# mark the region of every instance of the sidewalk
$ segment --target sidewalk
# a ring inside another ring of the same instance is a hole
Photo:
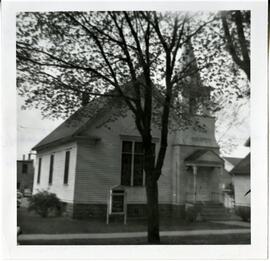
[[[147,232],[126,232],[124,233],[99,233],[77,234],[22,234],[18,236],[18,241],[21,242],[37,240],[61,240],[84,239],[106,239],[129,238],[142,238],[147,236]],[[161,231],[159,235],[164,236],[175,237],[173,236],[182,237],[188,236],[205,235],[216,235],[239,234],[246,234],[250,233],[250,229],[246,228],[241,229],[229,229],[209,230],[205,230],[183,231]]]
[[[250,228],[251,224],[247,222],[239,221],[234,221],[230,220],[232,221],[210,221],[213,223],[222,224],[234,226],[234,225],[237,226],[243,227]]]

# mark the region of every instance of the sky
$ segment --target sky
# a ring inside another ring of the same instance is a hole
[[[43,118],[40,111],[36,109],[28,110],[21,110],[21,106],[23,105],[23,98],[19,96],[17,98],[17,145],[18,143],[17,150],[17,160],[22,159],[22,155],[30,153],[31,149],[40,141],[59,125],[64,121],[62,120],[52,120]]]
[[[216,138],[220,145],[226,151],[229,144],[234,144],[233,149],[224,156],[244,158],[249,151],[249,149],[243,145],[250,135],[249,132],[249,106],[247,102],[242,100],[231,107],[226,108],[220,112],[216,121]],[[40,111],[36,109],[21,110],[21,106],[23,105],[23,98],[18,95],[17,102],[17,144],[18,142],[17,151],[17,160],[22,159],[22,154],[28,154],[34,146],[64,121],[64,119],[57,120],[47,119],[43,118]],[[236,111],[236,118],[232,118],[232,110]]]

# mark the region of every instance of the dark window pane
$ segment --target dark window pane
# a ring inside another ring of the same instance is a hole
[[[121,184],[123,185],[130,186],[131,176],[131,169],[132,155],[130,154],[122,154],[122,162],[121,179]]]
[[[64,184],[68,184],[69,167],[70,155],[70,151],[66,151],[65,159],[65,163],[64,178]]]
[[[39,184],[40,183],[41,169],[42,160],[43,159],[39,158],[38,168],[38,172],[37,183]]]
[[[142,186],[143,184],[143,155],[134,155],[134,168],[133,185],[136,186]]]
[[[155,156],[155,143],[152,143],[151,146],[152,151],[154,156]]]
[[[50,163],[49,178],[49,184],[52,184],[53,176],[53,171],[54,159],[54,155],[51,155],[50,159]]]
[[[135,142],[135,153],[143,153],[143,143],[141,142]]]
[[[27,173],[27,168],[28,166],[25,162],[22,166],[22,173]]]
[[[123,141],[122,146],[122,152],[126,152],[131,153],[132,151],[132,142],[128,141]]]

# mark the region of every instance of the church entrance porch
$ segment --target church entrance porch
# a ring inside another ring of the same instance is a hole
[[[200,166],[193,166],[187,168],[186,201],[192,203],[213,202],[217,203],[222,201],[222,193],[220,192],[219,179],[220,175],[219,172],[221,172],[221,168],[208,167]]]
[[[210,150],[197,150],[185,159],[186,171],[186,202],[195,204],[198,203],[205,203],[209,202],[216,203],[223,202],[223,195],[220,189],[220,177],[223,171],[223,160],[214,152]]]

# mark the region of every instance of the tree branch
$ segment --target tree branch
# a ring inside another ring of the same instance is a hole
[[[241,59],[238,56],[236,52],[235,46],[234,46],[233,42],[229,29],[226,17],[226,13],[228,13],[224,11],[222,12],[221,13],[221,17],[224,31],[225,37],[227,41],[227,45],[230,53],[232,57],[236,64],[238,64],[240,66],[242,63]]]

